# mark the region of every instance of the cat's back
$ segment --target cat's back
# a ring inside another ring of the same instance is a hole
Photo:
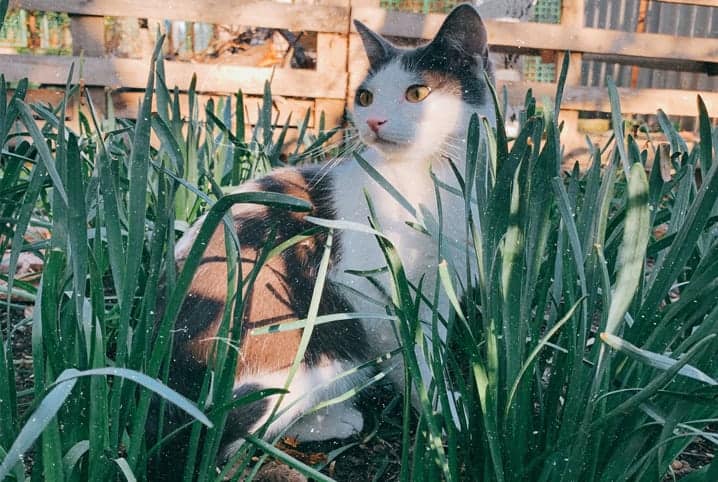
[[[282,208],[251,204],[236,204],[230,214],[240,244],[241,276],[245,280],[241,356],[237,369],[237,378],[280,371],[290,366],[299,346],[302,330],[280,331],[264,335],[251,335],[251,329],[306,318],[321,262],[328,239],[327,231],[309,222],[307,216],[329,219],[335,219],[334,177],[321,166],[278,169],[259,179],[246,183],[238,188],[239,192],[258,191],[280,193],[308,201],[313,206],[310,212],[293,212]],[[224,225],[220,224],[206,247],[175,326],[175,372],[184,374],[207,366],[227,304],[228,267]],[[339,324],[333,323],[316,327],[305,356],[307,362],[316,363],[323,358],[355,359],[361,349],[363,334],[360,323],[351,321]],[[320,313],[352,312],[350,304],[329,281],[325,287],[321,300]],[[201,226],[201,219],[178,242],[174,253],[179,267],[183,264]],[[289,240],[298,241],[264,261],[253,277],[257,262],[273,248]],[[341,237],[337,234],[333,238],[330,264],[336,264],[342,253]],[[251,286],[247,286],[247,280],[253,280]]]

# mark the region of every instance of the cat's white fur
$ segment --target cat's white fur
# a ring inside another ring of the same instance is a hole
[[[493,106],[472,106],[457,96],[436,90],[420,103],[409,103],[404,96],[407,88],[423,82],[416,75],[403,69],[401,63],[396,59],[381,69],[363,85],[374,93],[373,103],[367,107],[355,106],[353,120],[368,148],[360,154],[412,204],[419,216],[414,217],[352,159],[345,160],[332,173],[341,188],[336,191],[335,200],[338,219],[366,224],[369,213],[364,194],[365,190],[372,200],[381,229],[397,248],[409,280],[415,283],[424,275],[424,296],[433,301],[438,264],[446,259],[461,286],[466,286],[466,272],[460,250],[454,248],[467,242],[464,199],[445,190],[440,190],[445,250],[440,256],[438,249],[438,214],[435,184],[430,175],[430,170],[443,182],[454,187],[459,187],[446,157],[450,157],[462,173],[466,151],[466,134],[471,116],[475,113],[495,123]],[[344,231],[342,235],[343,257],[331,274],[331,278],[375,299],[382,299],[382,294],[366,278],[348,274],[345,270],[370,270],[386,265],[385,259],[376,242],[364,233]],[[378,356],[398,347],[395,331],[388,321],[364,320],[370,345]],[[368,126],[366,120],[377,117],[388,120],[379,130],[381,138],[401,143],[397,146],[376,142],[376,136]],[[351,301],[358,312],[384,310],[371,301],[357,296]],[[431,309],[424,303],[420,314],[430,343]],[[430,370],[422,353],[416,353],[428,387]],[[448,315],[448,299],[440,295],[438,310],[444,315]],[[390,373],[397,384],[402,387],[404,370],[396,369]],[[431,236],[423,234],[406,223],[421,223],[431,232]],[[446,329],[439,323],[438,328],[443,341]],[[388,292],[388,274],[381,278]]]

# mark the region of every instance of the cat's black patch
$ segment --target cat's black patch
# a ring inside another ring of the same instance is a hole
[[[269,409],[269,401],[266,397],[247,404],[244,404],[233,410],[228,414],[226,426],[223,436],[222,444],[230,443],[245,436],[253,426]],[[245,384],[233,391],[233,401],[265,388],[258,384]]]
[[[345,360],[367,360],[369,356],[369,350],[367,344],[366,334],[360,320],[356,319],[337,321],[316,326],[307,348],[305,359],[308,365],[315,365],[321,362],[321,356],[326,353],[333,358]],[[319,314],[349,313],[355,310],[341,292],[339,288],[330,282],[326,282],[319,310]]]
[[[175,325],[175,340],[181,343],[192,339],[204,331],[221,316],[225,306],[224,302],[215,300],[193,292],[189,292],[185,298],[183,303]]]
[[[365,360],[367,351],[365,332],[359,320],[348,320],[317,325],[314,330],[305,354],[305,362],[311,366],[320,362],[322,356],[347,360]],[[286,250],[283,254],[287,268],[287,281],[291,287],[293,309],[301,319],[307,316],[328,234],[321,232],[314,236],[313,241],[309,247],[295,245]],[[302,168],[301,173],[308,187],[308,191],[313,208],[312,215],[324,219],[336,219],[334,203],[333,177],[320,171],[318,166]],[[319,315],[353,312],[353,307],[333,284],[327,279],[319,308]],[[341,232],[334,231],[332,239],[332,264],[337,263],[341,258]],[[307,222],[304,230],[314,226]]]
[[[281,179],[276,177],[272,175],[267,175],[257,181],[261,191],[267,192],[282,193],[286,193],[286,185]]]
[[[484,79],[484,62],[479,58],[462,53],[457,50],[448,50],[441,45],[433,42],[425,46],[404,53],[400,59],[403,68],[408,71],[417,73],[422,78],[424,73],[434,74],[456,81],[460,86],[462,99],[469,104],[477,106],[485,105],[487,101],[488,88]]]
[[[334,206],[334,189],[332,176],[327,174],[318,166],[309,166],[301,169],[300,172],[304,179],[308,187],[308,192],[310,197],[310,201],[314,207],[313,212],[313,216],[326,219],[336,219],[336,212]]]
[[[391,61],[398,54],[398,49],[388,42],[380,35],[374,32],[359,21],[355,19],[354,24],[362,40],[370,65],[370,74],[375,73]]]
[[[245,248],[258,249],[265,245],[269,231],[269,227],[266,219],[262,216],[255,214],[253,215],[242,214],[234,216],[233,220],[237,229],[237,233],[241,248]]]

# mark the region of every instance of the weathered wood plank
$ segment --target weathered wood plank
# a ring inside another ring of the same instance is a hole
[[[289,119],[289,125],[295,127],[304,119],[307,109],[311,111],[308,127],[312,129],[315,125],[314,106],[314,101],[295,99],[288,99],[280,97],[273,98],[272,119],[276,125],[283,126]],[[137,118],[138,106],[143,94],[139,92],[114,92],[112,96],[116,117]],[[258,113],[264,101],[261,97],[249,96],[244,98],[245,112],[245,120],[247,124],[253,125],[257,123],[259,114]],[[211,98],[216,104],[222,100],[220,95],[199,95],[197,100],[200,107],[199,112],[200,119],[205,119],[204,107]],[[180,112],[185,116],[189,116],[189,100],[187,94],[180,94]],[[153,110],[157,107],[153,104]]]
[[[658,1],[664,3],[668,3],[690,5],[705,6],[714,7],[718,7],[718,0],[651,0],[654,1]]]
[[[663,109],[668,115],[697,116],[696,96],[701,95],[705,101],[709,114],[714,118],[718,118],[718,93],[671,89],[635,89],[619,88],[622,111],[628,114],[655,114],[658,109]],[[607,89],[600,87],[570,86],[566,85],[561,110],[611,112]],[[509,95],[509,102],[513,105],[523,105],[525,94],[528,88],[532,88],[535,97],[540,101],[545,98],[553,99],[557,86],[553,83],[498,81],[498,88],[502,89],[506,84]],[[350,74],[348,104],[351,108],[354,93],[365,74],[359,70]]]
[[[579,111],[562,109],[559,114],[558,122],[564,122],[564,126],[562,134],[562,141],[565,146],[566,152],[571,152],[578,149],[582,149],[585,145],[584,135],[579,131]],[[575,0],[570,2],[561,1],[561,25],[576,28],[584,28],[585,10],[584,0]],[[583,54],[579,53],[571,53],[569,56],[569,65],[565,81],[565,85],[569,87],[581,86],[581,71]],[[558,82],[566,52],[558,52],[555,64],[556,77],[554,80]]]
[[[273,100],[272,119],[276,125],[283,125],[289,120],[290,127],[296,127],[304,118],[308,109],[310,109],[309,128],[315,127],[315,104],[313,100],[291,99],[275,96]],[[142,92],[112,92],[111,96],[116,117],[136,119],[140,102],[143,96]],[[57,107],[63,99],[64,91],[60,89],[29,89],[26,98],[26,103],[40,103]],[[260,96],[246,96],[244,100],[245,104],[245,118],[248,124],[255,125],[258,119],[258,110],[264,101]],[[99,116],[103,116],[107,114],[106,95],[102,89],[92,89],[93,103]],[[223,96],[217,95],[198,95],[198,101],[200,108],[199,114],[201,119],[205,119],[204,108],[208,100],[213,99],[217,104]],[[180,111],[184,117],[189,115],[189,102],[187,94],[182,93],[179,98],[180,102]],[[72,101],[65,112],[68,120],[74,119],[76,115],[76,105]],[[327,127],[333,127],[336,123],[327,122]],[[7,99],[10,99],[13,91],[9,91]],[[153,110],[156,110],[155,99],[153,99]],[[342,102],[336,100],[332,102]]]
[[[621,101],[621,108],[623,113],[640,114],[655,114],[658,109],[662,109],[667,115],[684,116],[697,116],[697,95],[701,95],[706,105],[709,115],[714,118],[718,118],[718,93],[671,89],[638,89],[618,88]],[[566,86],[561,109],[569,110],[611,112],[607,89],[594,87],[572,86]],[[514,105],[522,105],[527,88],[533,89],[533,94],[539,101],[544,98],[553,99],[556,89],[556,85],[552,83],[526,82],[513,83],[509,82],[499,82],[499,90],[506,84],[509,95],[509,102]]]
[[[330,75],[336,72],[341,73],[345,72],[347,68],[348,40],[346,35],[322,33],[317,34],[317,70]]]
[[[10,0],[12,6],[30,10],[57,11],[83,15],[106,16],[128,16],[140,18],[159,18],[177,20],[185,20],[221,24],[247,25],[287,29],[297,31],[304,30],[322,32],[347,33],[349,9],[341,6],[319,5],[297,5],[263,1],[231,0],[173,0],[170,8],[166,3],[143,0],[124,0],[120,2],[113,0],[36,0]]]
[[[486,20],[490,44],[494,46],[534,50],[565,50],[569,48],[574,52],[588,53],[629,57],[658,59],[715,63],[718,58],[718,43],[713,39],[684,37],[661,34],[644,33],[642,34],[585,27],[581,28],[550,24]],[[355,8],[352,12],[352,19],[358,19],[384,35],[414,38],[432,38],[445,18],[444,14],[432,14],[426,15],[402,12],[388,11],[376,8]]]
[[[197,71],[197,92],[233,93],[240,89],[247,94],[262,94],[265,81],[272,79],[273,94],[294,97],[319,97],[337,99],[345,99],[347,74],[341,73],[326,75],[311,70],[291,69],[278,69],[224,65],[195,64],[172,61],[165,62],[166,80],[169,87],[178,86],[180,90],[187,90],[193,75]],[[79,57],[13,55],[0,55],[0,70],[8,81],[17,81],[25,77],[36,83],[51,85],[64,85],[70,66],[73,62],[80,64]],[[83,80],[86,85],[106,86],[114,88],[142,88],[147,84],[148,60],[110,58],[83,58]],[[79,69],[75,69],[74,82],[78,82]]]
[[[79,56],[82,55],[90,57],[102,57],[105,53],[105,43],[104,20],[102,17],[92,17],[72,15],[70,18],[71,24],[73,55]]]
[[[56,89],[29,89],[25,97],[24,101],[29,104],[38,103],[55,107],[61,103],[64,97],[64,90]],[[76,107],[75,102],[71,99],[66,108],[66,119],[72,119],[76,114],[75,110]],[[7,100],[11,100],[14,90],[8,90],[7,95]]]

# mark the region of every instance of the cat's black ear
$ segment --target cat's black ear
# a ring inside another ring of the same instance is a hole
[[[442,48],[442,50],[454,50],[475,57],[487,58],[488,53],[487,32],[483,22],[477,10],[471,4],[463,4],[456,7],[449,13],[432,43]]]
[[[378,34],[370,29],[360,21],[354,19],[354,24],[361,38],[371,66],[371,69],[375,71],[389,60],[395,53],[396,48]]]

